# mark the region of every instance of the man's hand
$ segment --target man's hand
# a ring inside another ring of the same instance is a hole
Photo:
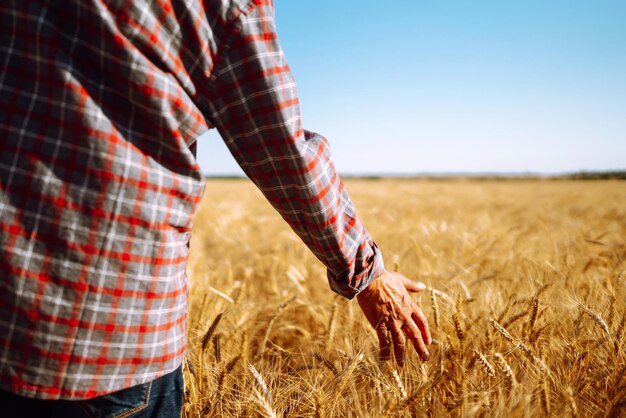
[[[386,360],[390,358],[390,347],[392,342],[396,360],[401,368],[404,363],[404,352],[406,340],[405,335],[411,342],[423,361],[429,358],[427,347],[432,341],[426,317],[407,292],[418,292],[425,289],[425,284],[410,280],[399,273],[386,271],[357,295],[357,300],[367,319],[376,330],[379,341],[381,359]]]

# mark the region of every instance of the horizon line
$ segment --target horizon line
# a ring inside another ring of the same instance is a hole
[[[477,172],[469,171],[465,172],[445,171],[440,172],[434,171],[415,172],[411,173],[407,172],[356,173],[344,172],[338,172],[340,178],[379,178],[383,179],[388,178],[408,179],[415,178],[570,178],[593,179],[626,179],[626,169],[616,169],[614,170],[589,170],[569,171],[549,173],[536,171],[511,172],[497,171],[491,171]],[[240,173],[223,173],[213,174],[203,173],[204,177],[208,179],[247,178],[246,174]]]

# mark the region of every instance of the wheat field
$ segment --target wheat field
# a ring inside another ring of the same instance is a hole
[[[186,395],[183,417],[244,416],[296,417],[523,416],[626,416],[626,346],[625,339],[626,279],[626,181],[515,180],[402,180],[350,180],[345,183],[364,223],[382,250],[386,266],[427,284],[430,289],[414,296],[428,317],[434,341],[429,362],[421,362],[410,346],[405,367],[377,363],[377,338],[355,302],[334,295],[327,286],[324,269],[248,180],[208,180],[204,199],[195,219],[188,271],[190,281],[189,346],[184,368]]]

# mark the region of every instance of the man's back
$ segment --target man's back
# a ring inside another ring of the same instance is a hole
[[[196,103],[199,95],[208,96],[206,77],[211,73],[229,27],[222,19],[235,19],[241,5],[214,2],[217,7],[203,11],[199,2],[145,2],[29,2],[17,1],[2,5],[0,31],[3,64],[0,86],[2,152],[0,156],[0,240],[3,250],[0,260],[0,387],[23,394],[46,398],[69,397],[91,397],[153,379],[177,367],[184,352],[187,283],[184,272],[192,215],[205,183],[189,147],[208,125]]]

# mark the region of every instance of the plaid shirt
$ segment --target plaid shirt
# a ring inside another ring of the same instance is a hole
[[[350,299],[383,271],[383,263],[377,248],[360,222],[333,166],[329,147],[324,137],[301,129],[296,86],[277,41],[271,0],[158,0],[154,1],[88,0],[41,1],[6,0],[0,11],[0,388],[26,396],[47,399],[85,399],[150,381],[179,367],[184,354],[188,287],[185,272],[192,217],[204,190],[204,180],[190,148],[199,134],[215,126],[242,168],[305,243],[327,267],[331,289]]]

